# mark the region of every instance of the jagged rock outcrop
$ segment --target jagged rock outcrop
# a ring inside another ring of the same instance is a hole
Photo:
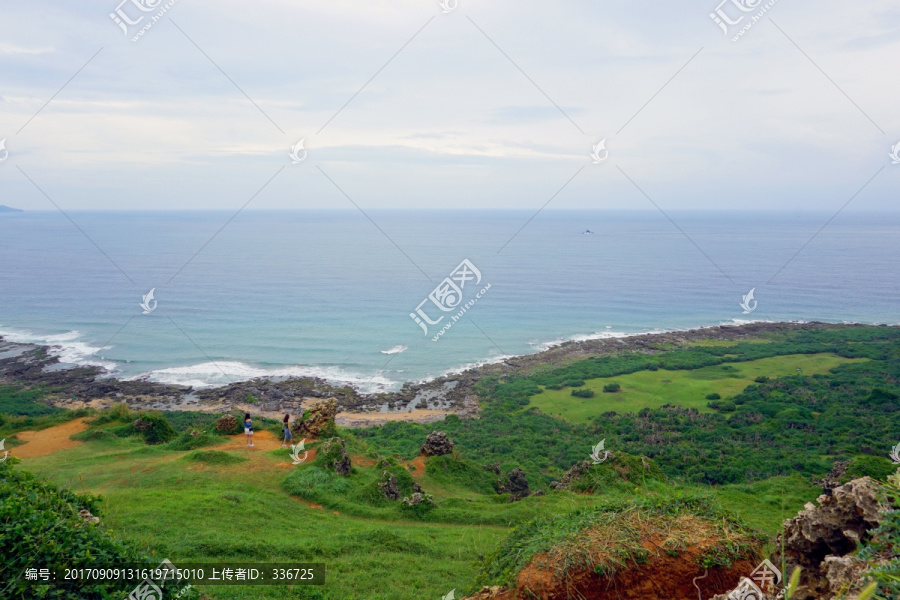
[[[401,494],[397,480],[395,476],[387,471],[383,471],[382,476],[382,480],[379,484],[382,493],[388,500],[396,501],[400,499]]]
[[[305,412],[304,417],[302,421],[295,421],[292,427],[294,433],[308,437],[318,437],[325,431],[330,421],[332,424],[337,413],[337,400],[334,398],[329,398],[318,402]]]
[[[501,467],[499,461],[489,465],[484,466],[484,469],[495,474],[495,475],[500,476],[502,472]]]
[[[506,493],[510,494],[510,501],[517,501],[532,494],[529,485],[525,472],[522,469],[517,467],[508,473],[506,477],[497,482],[497,487],[498,493]]]
[[[554,481],[549,484],[552,489],[563,490],[568,490],[571,482],[580,477],[589,470],[592,465],[592,461],[587,459],[576,464],[564,475],[561,481]]]
[[[404,497],[402,501],[405,504],[409,506],[416,506],[422,504],[429,504],[433,506],[435,504],[433,498],[430,494],[426,494],[419,492],[414,492],[411,497]]]
[[[238,426],[238,422],[236,417],[231,414],[225,414],[216,421],[216,427],[217,431],[222,432],[231,432],[235,431]]]
[[[850,466],[850,460],[846,461],[838,461],[833,464],[832,471],[822,479],[814,481],[814,485],[820,486],[826,494],[830,494],[833,490],[841,485],[841,480]]]
[[[437,431],[430,432],[420,450],[421,454],[425,456],[439,456],[449,454],[453,452],[455,445],[449,438],[446,433]]]
[[[850,554],[857,550],[860,544],[869,538],[871,530],[877,527],[882,517],[881,512],[888,508],[879,501],[877,484],[867,476],[832,489],[831,495],[823,494],[817,500],[818,506],[809,503],[797,516],[785,522],[784,530],[776,540],[775,547],[779,549],[772,561],[777,565],[781,560],[780,548],[784,539],[784,558],[788,574],[799,565],[803,568],[801,583],[792,600],[816,600],[832,598],[841,588],[858,589],[859,575],[865,565]]]
[[[85,522],[99,523],[100,520],[99,517],[93,516],[91,512],[86,509],[81,509],[78,514]]]
[[[481,589],[472,595],[464,598],[461,600],[492,600],[499,597],[508,591],[507,588],[500,586],[483,586]]]
[[[318,453],[327,468],[332,469],[339,475],[346,476],[350,475],[351,465],[350,457],[346,451],[345,442],[341,437],[335,437],[327,440],[319,447]]]

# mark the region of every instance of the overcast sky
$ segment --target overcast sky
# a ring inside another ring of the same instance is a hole
[[[900,5],[895,1],[778,0],[736,43],[731,38],[767,5],[756,0],[728,0],[720,10],[732,20],[745,17],[726,34],[710,17],[719,0],[690,2],[446,0],[457,8],[444,14],[438,0],[254,0],[179,0],[135,42],[130,40],[166,3],[128,0],[118,8],[130,20],[144,19],[124,32],[110,16],[120,0],[6,0],[0,22],[0,134],[10,155],[0,166],[0,203],[32,210],[55,209],[35,184],[63,209],[237,209],[327,208],[494,208],[537,209],[553,198],[549,208],[618,209],[663,209],[798,209],[835,211],[853,197],[847,210],[897,210],[900,170],[887,155],[900,140]],[[605,137],[608,159],[596,165],[588,154]],[[307,159],[293,165],[288,152],[304,138]]]

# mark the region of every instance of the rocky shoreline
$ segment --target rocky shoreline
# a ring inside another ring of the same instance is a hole
[[[337,399],[339,424],[346,426],[365,426],[398,419],[422,422],[438,421],[450,413],[465,417],[475,416],[479,410],[473,386],[484,377],[526,374],[537,368],[561,365],[591,357],[628,352],[652,353],[704,340],[737,341],[770,333],[828,328],[854,328],[862,325],[840,325],[811,322],[807,323],[757,323],[709,327],[684,331],[642,334],[625,337],[566,342],[538,353],[511,358],[420,383],[406,382],[398,392],[363,394],[354,388],[337,386],[319,378],[256,378],[219,387],[201,389],[136,380],[122,380],[110,377],[97,367],[63,367],[47,346],[9,342],[0,337],[0,383],[42,387],[52,390],[50,400],[54,405],[67,408],[104,407],[123,402],[136,409],[189,410],[216,412],[235,409],[270,415],[294,413],[318,399],[333,398]]]

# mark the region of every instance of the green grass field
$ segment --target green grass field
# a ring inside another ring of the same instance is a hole
[[[230,439],[217,433],[214,415],[183,412],[165,416],[132,412],[123,406],[98,413],[85,411],[92,427],[73,436],[80,445],[7,463],[78,493],[103,496],[95,504],[104,529],[154,559],[187,562],[325,563],[326,585],[285,587],[197,586],[204,599],[399,600],[439,599],[454,589],[460,598],[481,586],[506,582],[515,574],[490,571],[517,562],[521,548],[508,543],[546,518],[575,526],[584,514],[654,506],[664,508],[695,497],[773,539],[784,521],[822,493],[812,482],[828,473],[836,461],[850,460],[847,478],[867,475],[882,479],[897,470],[888,457],[860,451],[865,446],[876,448],[896,430],[900,413],[900,365],[892,331],[871,328],[846,334],[875,339],[855,346],[825,340],[735,346],[711,343],[706,350],[687,349],[686,353],[593,358],[527,379],[488,381],[481,392],[482,411],[478,419],[449,418],[441,424],[392,423],[364,430],[337,429],[354,464],[348,478],[328,470],[330,452],[314,441],[308,445],[318,456],[299,466],[291,465],[288,453],[263,424],[254,450],[246,448],[240,435]],[[17,432],[55,427],[77,415],[44,410],[37,398],[17,390],[7,393],[9,405],[21,414],[0,418],[0,439],[7,435],[15,457]],[[503,472],[523,467],[533,488],[547,493],[514,502],[496,491],[498,475],[484,466],[499,463]],[[588,468],[565,492],[548,486],[587,458],[591,447],[603,438],[617,458]],[[403,497],[419,484],[437,505],[414,508],[386,499],[379,489],[384,470],[395,476]],[[415,459],[424,438],[434,429],[448,433],[457,446],[453,455]],[[571,386],[558,391],[540,387],[581,376],[596,397],[584,399],[571,396]],[[717,414],[705,406],[712,392],[726,399],[740,393],[735,413]],[[681,410],[651,410],[639,415],[623,415],[667,404],[695,408],[705,413],[699,417]],[[135,429],[136,418],[169,422],[161,429]],[[719,357],[755,359],[700,367]],[[604,384],[619,383],[619,393],[602,393]],[[18,537],[20,524],[10,519],[7,531]],[[658,365],[687,364],[682,370],[667,370]],[[619,414],[590,421],[608,410]],[[553,531],[548,539],[564,537],[565,531]],[[168,427],[164,441],[153,437]],[[74,510],[75,530],[83,527]],[[44,439],[59,440],[48,430]]]
[[[253,451],[243,448],[179,451],[145,445],[140,439],[101,437],[67,450],[24,461],[23,467],[74,491],[102,494],[102,522],[114,535],[138,545],[143,551],[177,562],[322,562],[327,567],[327,585],[322,588],[199,586],[198,590],[217,600],[296,598],[411,600],[442,597],[452,589],[470,590],[477,586],[478,562],[518,525],[540,515],[574,511],[610,501],[628,501],[698,488],[657,482],[642,486],[618,483],[591,496],[560,491],[510,504],[493,494],[481,494],[457,480],[435,473],[416,474],[416,481],[438,501],[433,523],[399,517],[394,511],[367,506],[352,498],[335,498],[334,506],[317,507],[286,492],[281,482],[295,470],[315,468],[311,465],[291,466],[285,450]],[[754,486],[727,486],[721,489],[724,505],[744,515],[752,525],[770,533],[800,505],[816,495],[804,482],[781,480],[763,485],[761,493],[754,495]],[[372,479],[377,469],[372,465],[358,467],[350,482]]]
[[[736,362],[690,370],[645,370],[613,377],[587,380],[583,387],[593,390],[595,395],[591,398],[579,398],[571,395],[571,387],[560,390],[543,389],[543,393],[530,397],[531,404],[547,414],[564,418],[576,423],[587,423],[591,417],[610,411],[620,413],[637,412],[644,408],[658,408],[668,403],[705,412],[713,412],[707,405],[706,395],[717,392],[724,400],[738,393],[760,376],[774,378],[796,374],[798,367],[806,375],[827,373],[831,368],[865,359],[848,359],[824,353],[812,355],[788,355],[743,362]],[[603,393],[603,386],[614,382],[620,384],[621,391],[613,393]]]

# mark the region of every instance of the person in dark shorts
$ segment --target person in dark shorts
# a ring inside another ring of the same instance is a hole
[[[246,412],[244,422],[244,430],[247,442],[247,447],[253,447],[253,434],[252,421],[249,413]]]

